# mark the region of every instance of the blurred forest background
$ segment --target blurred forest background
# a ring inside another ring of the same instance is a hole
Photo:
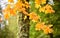
[[[27,16],[26,20],[24,20],[25,15],[21,13],[18,13],[17,16],[12,16],[9,18],[9,20],[8,20],[9,22],[8,22],[8,25],[6,24],[6,20],[3,21],[5,26],[3,28],[1,28],[1,23],[0,23],[0,38],[60,38],[60,0],[53,0],[54,3],[54,5],[52,5],[53,9],[55,10],[55,13],[52,14],[44,14],[44,13],[39,13],[38,9],[37,9],[34,7],[34,0],[27,0],[30,4],[31,7],[30,9],[28,8],[27,10],[28,10],[28,12],[34,11],[34,12],[38,12],[37,14],[40,16],[42,16],[42,19],[45,22],[48,20],[50,24],[53,24],[53,27],[52,27],[54,30],[52,34],[49,34],[48,35],[43,33],[42,31],[37,31],[35,29],[36,22],[33,22],[29,20],[29,17]],[[1,10],[1,8],[0,9]],[[0,12],[1,13],[1,11]],[[51,36],[51,35],[53,35]],[[29,9],[29,10],[28,9]],[[21,28],[21,29],[20,29]]]

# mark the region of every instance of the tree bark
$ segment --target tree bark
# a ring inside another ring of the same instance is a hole
[[[19,33],[19,38],[29,38],[29,19],[28,18],[25,20],[23,19],[25,15],[21,13],[19,13],[19,20],[18,20],[20,32]]]

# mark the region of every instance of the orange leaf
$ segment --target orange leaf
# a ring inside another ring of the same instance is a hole
[[[9,17],[9,14],[5,14],[4,17],[6,19],[10,18]]]

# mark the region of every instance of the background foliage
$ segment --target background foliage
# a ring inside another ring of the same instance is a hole
[[[36,11],[36,8],[34,6],[34,1],[30,0],[31,4],[30,4],[32,8],[31,7],[30,11],[34,11],[35,12],[39,15],[41,16],[42,21],[46,22],[47,24],[53,24],[53,28],[54,30],[53,34],[53,38],[60,38],[60,2],[59,4],[60,1],[54,0],[54,3],[53,8],[55,11],[55,13],[53,14],[49,14],[39,13],[38,8]],[[30,25],[31,25],[30,28],[30,38],[49,38],[49,35],[46,35],[40,31],[33,30],[35,29],[35,24],[37,23],[33,23],[31,20]],[[50,22],[47,23],[48,20]]]
[[[52,6],[55,11],[55,13],[53,14],[47,14],[41,13],[38,11],[39,10],[35,8],[34,5],[34,0],[29,0],[29,2],[31,6],[30,10],[29,11],[29,12],[33,11],[37,13],[35,14],[39,14],[37,15],[41,16],[42,21],[43,21],[47,24],[53,24],[53,28],[54,30],[53,34],[53,38],[60,38],[60,2],[59,4],[60,0],[56,1],[58,0],[54,0],[54,5]],[[0,30],[1,31],[0,34],[0,38],[18,38],[19,37],[18,32],[19,32],[19,28],[17,23],[16,20],[17,22],[17,17],[12,17],[10,18],[9,19],[9,25],[5,25],[4,29],[2,30]],[[30,20],[30,24],[29,22],[30,26],[29,31],[29,38],[50,38],[50,35],[44,34],[43,31],[36,31],[35,28],[36,22],[34,22]],[[48,22],[47,23],[47,21],[48,21]]]

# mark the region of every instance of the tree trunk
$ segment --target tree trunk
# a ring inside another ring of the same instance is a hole
[[[19,30],[20,28],[19,34],[19,38],[29,38],[29,19],[28,18],[25,20],[23,19],[25,15],[21,13],[19,13],[19,19],[18,17],[19,21],[18,19]]]

